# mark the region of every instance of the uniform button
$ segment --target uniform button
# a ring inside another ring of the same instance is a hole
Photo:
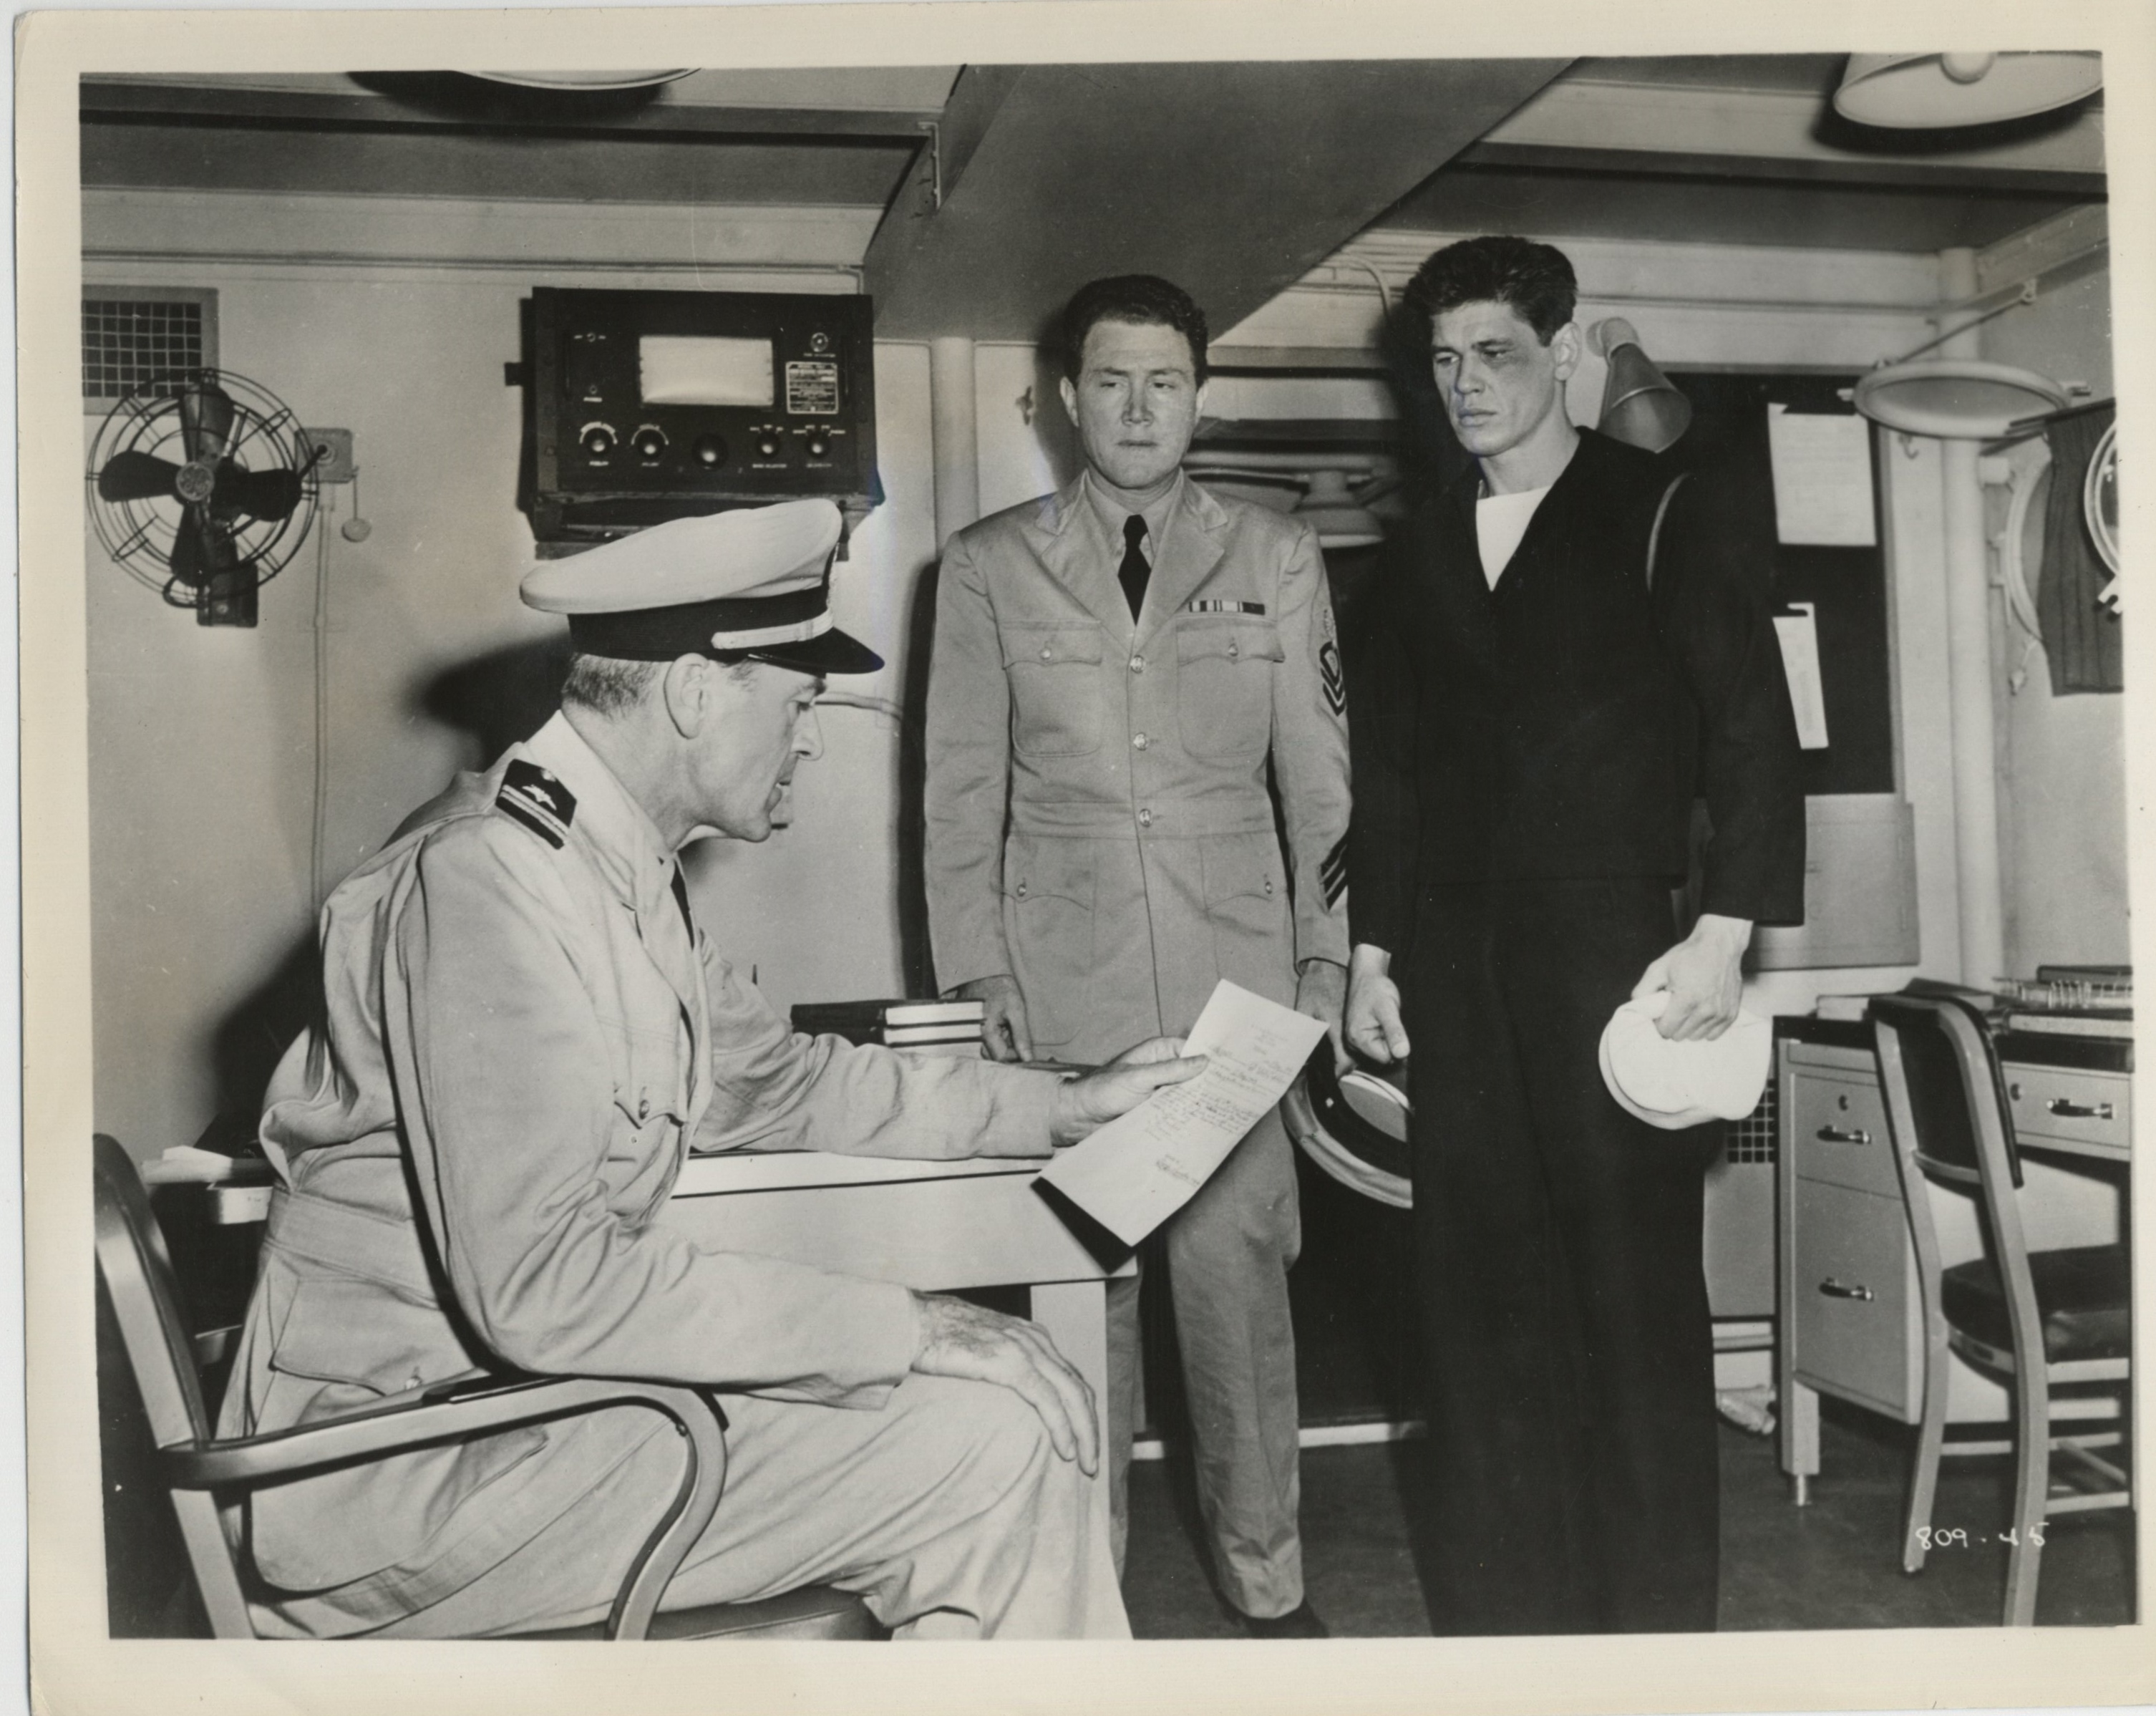
[[[639,1123],[648,1121],[651,1110],[651,1105],[648,1097],[639,1097],[637,1112],[637,1117]]]
[[[1040,659],[1045,661],[1052,660],[1052,649],[1045,646],[1040,652]]]
[[[1152,821],[1152,813],[1149,808],[1141,808],[1137,814],[1137,820],[1142,826],[1149,827]]]
[[[1142,732],[1134,735],[1132,741],[1133,748],[1142,750],[1147,748],[1149,742],[1148,736]]]
[[[1239,645],[1231,639],[1228,653],[1231,659],[1236,659],[1239,655]]]
[[[1142,673],[1145,667],[1145,661],[1142,655],[1132,655],[1129,663],[1130,670],[1135,673]]]
[[[1274,883],[1270,877],[1267,877],[1265,881],[1264,887],[1265,893],[1269,897],[1274,893]]]
[[[1022,881],[1018,883],[1015,890],[1016,897],[1022,899],[1027,897],[1028,890],[1028,885],[1025,881]]]

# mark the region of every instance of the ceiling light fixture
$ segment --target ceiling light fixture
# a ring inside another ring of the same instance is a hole
[[[478,71],[467,74],[479,79],[531,89],[571,91],[619,91],[658,86],[693,75],[696,68],[665,69],[598,69],[567,72]]]
[[[2102,87],[2102,55],[2095,52],[2049,51],[1993,54],[1851,54],[1833,105],[1844,117],[1868,126],[1898,129],[1943,128],[1994,123],[2046,112],[2087,97]]]

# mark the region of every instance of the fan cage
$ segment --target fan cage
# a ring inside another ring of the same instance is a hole
[[[187,515],[185,505],[173,496],[108,501],[96,492],[97,476],[117,455],[138,451],[183,466],[187,462],[179,396],[201,386],[214,384],[233,402],[234,417],[223,455],[251,473],[285,468],[300,477],[300,499],[285,519],[234,521],[230,533],[239,563],[254,566],[257,585],[276,577],[302,544],[316,514],[320,489],[307,432],[291,409],[256,383],[228,372],[205,369],[157,375],[122,398],[107,415],[95,439],[86,472],[90,517],[100,543],[117,566],[176,607],[197,607],[202,593],[174,576],[171,568],[175,541]]]

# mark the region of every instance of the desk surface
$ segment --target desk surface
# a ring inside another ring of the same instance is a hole
[[[2005,1032],[1994,1035],[1994,1041],[2002,1061],[2023,1065],[2071,1067],[2123,1073],[2133,1071],[2133,1044],[2128,1040],[2030,1032]],[[1774,1024],[1777,1038],[1870,1052],[1873,1046],[1872,1029],[1869,1022],[1824,1020],[1805,1015],[1777,1015]]]
[[[1035,1175],[1047,1164],[1048,1157],[979,1157],[948,1160],[854,1156],[810,1151],[762,1152],[744,1150],[689,1157],[681,1169],[674,1196],[695,1197],[814,1187],[874,1184],[1011,1174]]]

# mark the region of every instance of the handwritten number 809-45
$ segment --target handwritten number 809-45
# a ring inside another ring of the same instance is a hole
[[[1968,1531],[1961,1528],[1937,1528],[1922,1526],[1916,1528],[1915,1535],[1919,1546],[1926,1550],[1972,1547],[1972,1544],[1983,1544],[1994,1540],[1983,1535],[1972,1539]],[[2031,1525],[2027,1531],[2028,1547],[2041,1549],[2044,1542],[2044,1526],[2040,1523]],[[2015,1530],[2010,1528],[1999,1534],[1996,1540],[2010,1546],[2018,1546],[2019,1539]]]

